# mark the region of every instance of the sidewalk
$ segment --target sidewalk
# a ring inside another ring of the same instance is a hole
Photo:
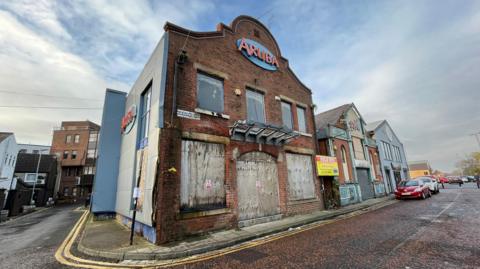
[[[201,236],[192,237],[182,241],[159,246],[151,243],[139,236],[135,236],[135,240],[133,245],[129,247],[129,242],[130,230],[115,220],[97,221],[93,222],[91,218],[86,222],[83,233],[78,242],[78,250],[83,253],[91,256],[121,260],[162,260],[179,258],[207,252],[232,246],[240,243],[298,227],[315,222],[334,218],[339,216],[366,209],[378,205],[390,203],[393,197],[385,197],[367,200],[361,203],[344,207],[337,210],[323,211],[318,211],[310,214],[287,217],[280,220],[246,227],[238,229],[214,232]]]

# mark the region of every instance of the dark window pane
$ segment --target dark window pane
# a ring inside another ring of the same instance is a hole
[[[224,110],[223,82],[223,81],[199,73],[197,76],[197,106],[202,109],[204,109],[215,112],[222,113]]]
[[[251,120],[256,122],[265,123],[264,99],[264,98],[263,94],[254,91],[248,90],[246,91],[247,103],[247,116],[248,120]]]

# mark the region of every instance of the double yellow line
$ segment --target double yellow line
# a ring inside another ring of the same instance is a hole
[[[186,264],[208,260],[245,249],[254,247],[310,230],[336,222],[342,220],[348,219],[383,207],[398,202],[394,200],[381,204],[370,207],[369,210],[352,212],[333,219],[312,223],[292,230],[281,232],[277,234],[257,239],[227,248],[206,253],[178,259],[159,261],[151,261],[151,263],[139,264],[124,264],[91,260],[84,259],[76,256],[71,253],[71,247],[78,237],[82,227],[87,220],[89,212],[85,211],[74,227],[69,233],[56,252],[55,255],[56,260],[62,264],[67,265],[72,267],[83,268],[101,269],[108,268],[161,268]]]

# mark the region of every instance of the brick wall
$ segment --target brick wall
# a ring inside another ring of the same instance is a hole
[[[203,33],[191,32],[186,40],[187,31],[170,24],[165,27],[169,34],[168,66],[165,99],[165,128],[161,134],[159,146],[159,163],[156,187],[156,211],[157,243],[162,243],[182,238],[189,235],[207,232],[212,230],[237,227],[237,204],[236,159],[247,152],[256,151],[266,152],[277,160],[280,210],[285,215],[309,212],[324,208],[314,167],[312,167],[316,198],[300,202],[290,202],[288,198],[288,173],[285,158],[285,152],[301,153],[310,155],[314,164],[315,143],[311,92],[295,76],[288,66],[288,61],[281,57],[279,48],[268,30],[255,20],[248,17],[238,17],[230,27],[221,24],[219,32]],[[218,143],[218,138],[225,143],[225,182],[227,211],[221,214],[186,218],[180,213],[181,142],[186,133],[195,134],[205,134],[209,136],[198,136],[192,139]],[[301,136],[289,142],[287,147],[267,145],[230,140],[229,127],[237,120],[247,119],[246,98],[245,90],[248,86],[264,93],[266,123],[282,126],[281,103],[275,98],[280,96],[292,102],[292,109],[294,128],[298,130],[296,104],[306,106],[307,132],[313,136]],[[175,62],[176,57],[182,48],[187,52],[188,60],[178,68],[177,93],[177,108],[183,110],[196,111],[197,72],[201,71],[222,78],[224,83],[224,114],[228,115],[229,119],[204,114],[200,114],[201,120],[188,119],[175,117],[171,121]],[[262,69],[245,58],[236,48],[236,40],[242,37],[255,40],[269,49],[278,58],[280,69],[274,72]],[[253,31],[259,31],[259,38],[253,35]],[[236,89],[241,91],[240,95],[235,94]],[[173,166],[177,172],[169,171]]]
[[[344,140],[338,139],[332,139],[333,141],[334,149],[337,160],[339,167],[339,175],[338,179],[340,184],[344,184],[346,179],[345,176],[342,165],[342,160],[341,151],[342,145],[345,149],[348,167],[350,175],[350,181],[352,182],[354,181],[353,174],[353,162],[351,159],[350,150],[348,142]]]

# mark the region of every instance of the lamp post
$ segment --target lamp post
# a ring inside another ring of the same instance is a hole
[[[48,150],[46,149],[41,149],[43,150],[39,150],[39,158],[37,164],[35,176],[35,179],[33,185],[31,197],[30,203],[31,205],[35,205],[34,196],[35,189],[37,180],[38,180],[38,175],[41,158],[42,154],[42,151]]]

